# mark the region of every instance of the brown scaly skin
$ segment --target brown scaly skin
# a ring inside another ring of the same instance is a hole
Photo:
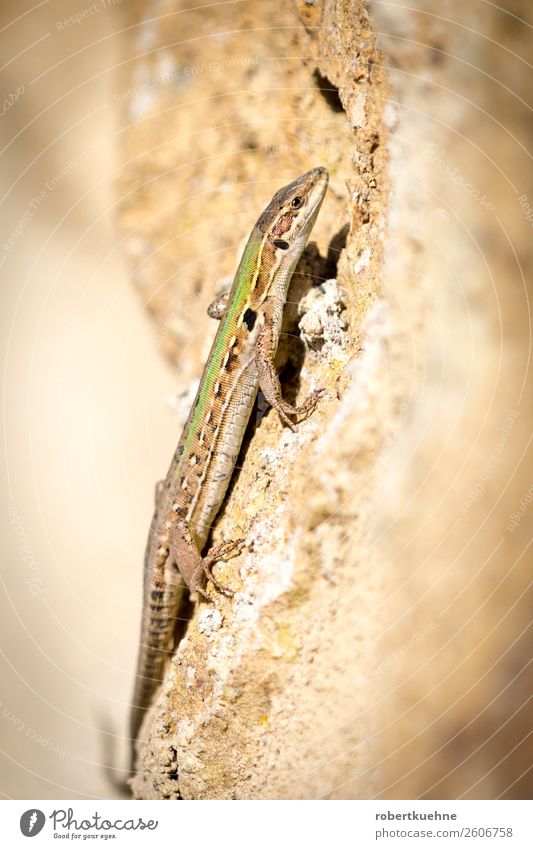
[[[137,674],[131,714],[131,736],[133,748],[144,715],[162,678],[167,657],[172,650],[177,617],[186,587],[203,595],[205,577],[220,591],[228,595],[233,593],[217,581],[212,571],[215,563],[239,555],[245,540],[228,541],[202,554],[209,532],[226,493],[258,388],[288,427],[296,428],[290,417],[307,415],[314,407],[323,390],[314,391],[301,405],[293,406],[283,400],[279,379],[273,365],[280,333],[283,308],[291,275],[307,241],[326,191],[328,177],[325,169],[316,167],[276,193],[257,221],[246,246],[229,294],[212,306],[210,315],[222,319],[196,397],[165,480],[159,487],[145,555],[143,613]]]

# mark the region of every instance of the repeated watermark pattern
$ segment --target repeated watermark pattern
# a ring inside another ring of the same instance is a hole
[[[154,345],[155,352],[161,353],[164,349],[166,341],[174,341],[176,337],[176,328],[182,323],[187,321],[188,311],[197,305],[197,297],[187,296],[180,302],[179,310],[176,310],[162,323],[158,329]]]
[[[375,669],[373,675],[381,675],[389,668],[401,660],[404,656],[430,633],[436,629],[435,621],[431,620],[412,633],[408,640],[397,649],[386,657]]]
[[[378,666],[374,668],[369,672],[359,675],[356,681],[357,686],[376,678],[380,677],[389,669],[399,662],[413,648],[435,630],[437,626],[433,620],[429,620],[411,634],[409,638],[380,662]]]
[[[27,567],[28,573],[25,579],[25,583],[28,587],[30,593],[35,596],[39,596],[46,592],[39,566],[33,553],[32,547],[16,508],[12,504],[8,509],[8,514],[10,523],[14,530],[22,550],[21,560]]]
[[[48,738],[39,733],[29,726],[18,716],[0,699],[0,708],[2,719],[12,725],[18,733],[32,740],[42,747],[61,758],[65,757],[67,753],[65,749],[52,741]]]
[[[507,524],[506,529],[509,533],[513,533],[518,527],[530,504],[533,500],[533,484],[531,484],[529,488],[523,493],[519,503],[519,508],[511,514],[509,523]]]
[[[113,102],[121,103],[168,85],[176,84],[205,73],[214,73],[232,68],[258,64],[258,57],[242,56],[211,62],[203,63],[199,65],[189,65],[158,73],[151,79],[126,89],[113,95]]]
[[[73,158],[50,179],[46,181],[43,187],[29,202],[24,212],[11,232],[8,238],[2,247],[4,253],[9,254],[21,237],[37,211],[50,194],[81,164],[106,141],[101,138],[83,150]]]
[[[308,156],[315,156],[325,161],[332,156],[332,147],[326,142],[302,141],[297,144],[268,144],[262,147],[262,151],[265,155],[288,156],[292,154],[296,154]]]
[[[502,454],[515,421],[519,415],[518,411],[512,410],[507,419],[502,429],[500,437],[477,483],[472,489],[462,506],[463,512],[466,512],[479,498],[485,488],[485,482],[489,480],[500,461]]]
[[[15,90],[14,92],[10,92],[4,99],[0,105],[0,117],[3,117],[12,107],[17,101],[25,92],[25,88],[23,84],[20,84]]]
[[[518,199],[519,204],[524,214],[525,219],[533,228],[533,209],[530,204],[528,198],[526,194],[522,194]]]
[[[121,5],[122,0],[98,0],[98,1],[61,20],[55,22],[56,30],[63,31],[73,26],[79,25],[102,10],[106,10]]]
[[[495,204],[487,199],[486,193],[482,193],[471,184],[465,180],[458,167],[451,167],[443,158],[443,152],[436,144],[432,143],[425,147],[424,152],[429,155],[432,162],[437,168],[440,171],[467,194],[471,196],[480,203],[480,205],[489,211],[495,210]]]

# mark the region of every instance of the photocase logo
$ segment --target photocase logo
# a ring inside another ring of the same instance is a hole
[[[20,828],[23,835],[28,837],[32,837],[38,834],[42,829],[46,820],[45,814],[40,809],[29,809],[23,813],[20,819]]]

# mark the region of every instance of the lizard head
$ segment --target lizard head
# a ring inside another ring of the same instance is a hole
[[[266,234],[269,241],[277,248],[282,251],[287,250],[296,243],[305,244],[316,218],[325,194],[328,182],[328,172],[323,166],[312,169],[277,192],[258,220],[257,225],[262,234]]]

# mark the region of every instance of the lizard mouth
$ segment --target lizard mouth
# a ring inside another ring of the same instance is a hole
[[[308,234],[314,224],[327,189],[329,177],[328,172],[324,167],[316,167],[307,172],[295,181],[295,184],[301,186],[306,190],[308,198],[308,208],[305,217],[298,228],[301,233]]]
[[[327,169],[321,166],[312,169],[304,174],[295,181],[295,186],[300,185],[308,189],[311,200],[311,206],[316,205],[312,201],[321,202],[325,194],[327,188],[329,177]]]

